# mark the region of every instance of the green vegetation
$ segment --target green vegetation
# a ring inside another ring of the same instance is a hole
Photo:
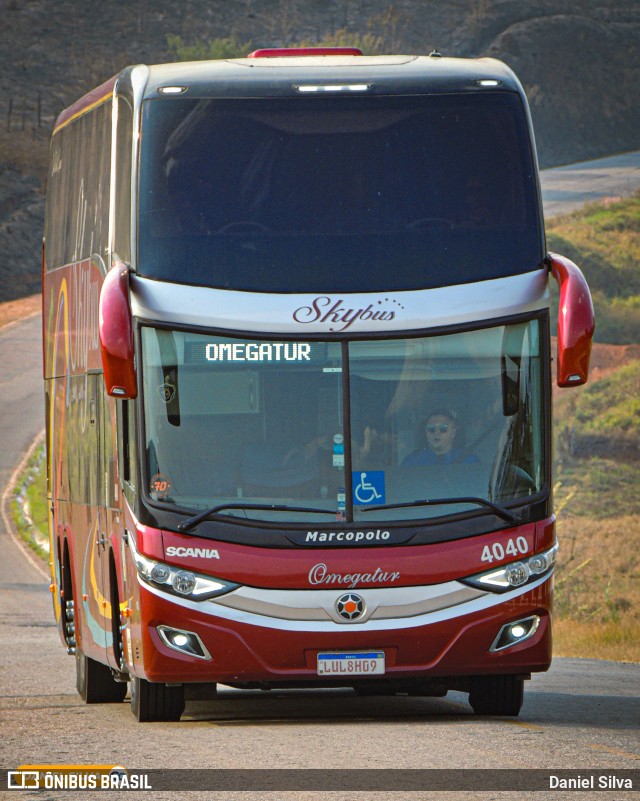
[[[614,202],[591,204],[579,211],[555,218],[547,222],[547,240],[549,249],[573,260],[583,271],[591,287],[596,313],[596,334],[599,342],[614,344],[640,343],[640,222],[640,192],[631,198]]]
[[[234,36],[209,40],[200,40],[192,44],[187,44],[180,36],[168,35],[167,44],[172,57],[179,61],[190,61],[235,58],[242,58],[255,49],[251,41],[241,42]],[[287,45],[291,47],[355,47],[359,48],[368,55],[380,54],[385,52],[385,43],[383,37],[369,32],[363,34],[351,32],[344,27],[317,41],[305,40]]]
[[[367,20],[366,30],[351,31],[345,26],[318,36],[316,39],[298,39],[295,34],[300,20],[291,8],[281,5],[275,10],[271,25],[273,31],[267,29],[266,34],[271,36],[272,44],[259,47],[357,47],[366,55],[376,55],[402,50],[401,42],[407,28],[407,17],[390,5],[384,12],[372,16]],[[243,41],[233,35],[206,40],[202,39],[188,45],[181,36],[167,35],[167,47],[172,58],[179,61],[237,58],[244,57],[255,48],[251,40]]]
[[[241,42],[234,35],[210,40],[199,40],[192,44],[187,44],[179,35],[167,35],[167,45],[172,58],[178,61],[192,61],[237,58],[246,56],[253,48],[251,41]]]
[[[576,424],[586,433],[601,434],[615,438],[622,432],[630,434],[638,438],[640,445],[640,362],[634,361],[622,367],[610,376],[588,386],[576,399],[574,404]]]
[[[636,489],[640,484],[640,463],[619,463],[615,458],[587,457],[589,458],[568,460],[558,464],[556,475],[559,482],[556,500],[562,502],[565,498],[568,502],[564,513],[586,518],[605,519],[613,515],[635,514],[640,516],[640,498]],[[575,492],[575,487],[579,487],[579,492]]]
[[[640,361],[629,361],[580,389],[560,392],[555,403],[556,463],[556,504],[559,511],[558,534],[561,546],[556,582],[556,654],[640,662],[640,644],[636,635],[640,627],[640,484]],[[640,343],[640,192],[628,200],[592,205],[578,212],[551,220],[547,227],[549,249],[573,259],[583,270],[593,291],[597,342],[623,345]]]
[[[632,361],[609,375],[578,390],[573,390],[562,398],[558,405],[556,427],[556,477],[559,482],[557,497],[560,503],[566,503],[566,513],[583,517],[602,519],[615,515],[640,515],[640,494],[636,491],[640,483],[640,361]],[[572,491],[579,485],[579,493]]]
[[[48,529],[48,518],[46,484],[46,463],[44,446],[40,445],[34,452],[28,461],[26,467],[14,489],[10,505],[12,516],[17,530],[20,536],[35,553],[44,559],[48,559],[49,552]]]
[[[318,41],[305,40],[295,46],[308,47],[352,47],[359,48],[365,55],[374,55],[383,54],[389,51],[384,37],[373,33],[369,31],[365,33],[355,33],[350,31],[346,28],[342,28]]]

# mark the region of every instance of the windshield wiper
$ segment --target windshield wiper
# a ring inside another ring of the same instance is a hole
[[[227,503],[214,506],[178,524],[177,529],[180,531],[188,531],[203,520],[224,510],[232,509],[244,511],[246,510],[269,511],[287,511],[313,514],[312,513],[328,514],[330,510],[307,507],[297,507],[285,505],[263,504],[249,504]]]
[[[359,507],[360,512],[369,512],[383,510],[408,508],[420,506],[428,506],[454,504],[470,503],[484,506],[492,510],[496,515],[509,522],[520,522],[521,518],[508,510],[485,499],[473,496],[459,497],[435,499],[425,499],[408,502],[373,506]]]
[[[370,512],[383,510],[408,508],[420,506],[427,506],[470,503],[484,506],[490,509],[503,519],[509,522],[520,522],[520,517],[512,513],[506,509],[482,498],[471,496],[439,499],[423,499],[401,503],[361,507],[360,512]],[[178,524],[177,530],[182,532],[190,530],[200,522],[225,510],[235,510],[278,511],[297,512],[309,514],[324,514],[329,513],[327,509],[270,504],[249,504],[227,503],[214,506]],[[217,515],[223,518],[227,516]]]

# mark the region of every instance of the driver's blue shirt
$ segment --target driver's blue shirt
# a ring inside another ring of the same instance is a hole
[[[439,455],[428,447],[424,447],[411,453],[402,461],[402,466],[443,465],[448,465],[453,463],[462,464],[471,464],[480,462],[478,458],[474,453],[466,453],[461,449],[453,449],[443,454]]]

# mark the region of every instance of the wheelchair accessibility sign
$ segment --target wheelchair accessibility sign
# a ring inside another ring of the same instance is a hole
[[[371,505],[381,505],[386,503],[385,496],[385,476],[384,471],[359,471],[352,473],[352,481],[353,501],[354,505],[362,506]]]

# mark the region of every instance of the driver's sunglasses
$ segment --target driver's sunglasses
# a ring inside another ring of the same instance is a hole
[[[438,433],[442,434],[448,432],[449,428],[449,424],[440,424],[436,425],[426,425],[426,431],[431,434]]]

